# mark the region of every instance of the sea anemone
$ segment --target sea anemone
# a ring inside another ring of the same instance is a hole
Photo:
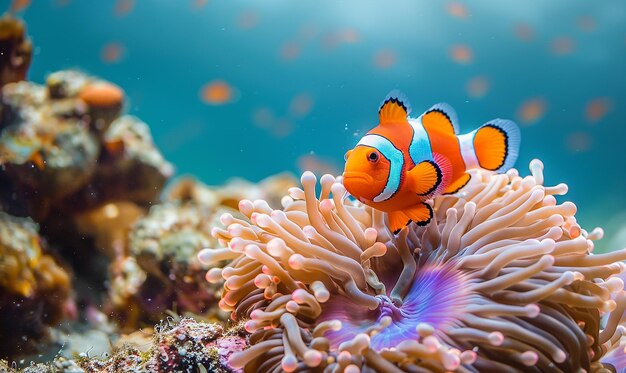
[[[385,215],[348,198],[340,180],[326,174],[320,179],[321,191],[316,195],[317,179],[310,171],[300,178],[304,189],[292,188],[282,202],[283,210],[273,210],[262,200],[240,202],[239,209],[250,220],[242,220],[225,213],[220,220],[227,229],[213,228],[213,235],[228,247],[201,251],[198,258],[207,265],[230,259],[227,267],[208,270],[207,281],[226,280],[220,307],[231,312],[233,321],[245,320],[251,347],[230,357],[230,366],[248,371],[288,371],[312,370],[356,372],[527,371],[606,372],[599,359],[616,346],[626,329],[620,324],[626,305],[624,282],[615,275],[625,270],[626,249],[594,256],[594,241],[602,237],[600,228],[586,233],[575,220],[576,206],[570,202],[558,203],[555,196],[567,193],[567,185],[543,186],[543,164],[536,160],[530,163],[531,176],[521,178],[515,169],[503,174],[474,171],[471,183],[458,194],[436,197],[432,202],[436,216],[427,227],[408,226],[397,235],[390,234]]]

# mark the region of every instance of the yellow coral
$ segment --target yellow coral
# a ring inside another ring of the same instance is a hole
[[[51,290],[56,288],[69,289],[70,278],[66,271],[58,265],[52,257],[43,253],[36,226],[30,219],[16,218],[0,211],[0,274],[0,287],[12,293],[25,297],[30,297],[37,291]]]

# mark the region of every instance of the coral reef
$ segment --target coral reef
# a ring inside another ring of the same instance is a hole
[[[127,313],[127,317],[139,317],[133,312],[141,312],[142,321],[157,322],[163,317],[164,311],[174,308],[178,312],[191,312],[195,314],[206,314],[211,306],[216,305],[219,289],[203,281],[206,266],[200,264],[195,256],[203,248],[212,245],[214,241],[210,235],[210,224],[213,213],[211,207],[192,203],[166,203],[152,207],[147,215],[136,222],[129,235],[129,254],[123,265],[127,267],[124,272],[141,276],[134,286],[128,286],[128,281],[118,282],[132,276],[118,276],[113,285],[112,300],[119,312]],[[129,320],[130,325],[137,323]],[[120,295],[120,291],[127,292]]]
[[[98,160],[98,165],[90,181],[78,192],[63,201],[65,205],[80,205],[88,208],[100,205],[104,201],[129,201],[145,207],[158,202],[160,193],[167,181],[174,171],[173,166],[164,159],[154,144],[147,124],[132,116],[123,116],[114,120],[103,134],[102,141],[103,147]]]
[[[149,206],[160,201],[160,192],[174,169],[162,156],[153,143],[148,126],[135,117],[121,115],[125,97],[122,89],[112,84],[76,71],[68,70],[50,74],[44,86],[24,81],[7,84],[3,87],[0,102],[0,210],[18,216],[29,216],[39,224],[41,233],[64,261],[72,267],[77,278],[74,284],[81,309],[104,304],[107,292],[107,280],[124,278],[124,291],[131,292],[143,282],[145,274],[136,264],[133,270],[128,247],[128,234],[135,221],[146,213]],[[13,327],[32,327],[34,331],[15,332],[15,336],[41,334],[42,327],[36,321],[30,324],[19,321]],[[35,258],[32,262],[42,266],[40,276],[47,276],[52,258],[44,255],[41,260]],[[11,315],[19,315],[15,307],[27,308],[39,305],[42,301],[38,298],[27,306],[16,303]],[[40,306],[39,312],[48,312],[50,320],[57,320],[57,311]],[[61,295],[48,294],[49,302],[60,302]],[[27,352],[19,346],[3,356]],[[7,330],[1,329],[0,335],[4,340]],[[22,281],[13,286],[28,286]],[[33,269],[33,276],[37,276],[38,270]]]
[[[118,319],[131,328],[135,328],[141,322],[158,323],[166,310],[173,309],[180,313],[200,314],[206,317],[225,318],[217,306],[221,285],[212,285],[203,280],[208,267],[197,260],[197,253],[204,248],[217,246],[217,242],[211,235],[211,227],[217,224],[223,212],[238,213],[232,208],[240,199],[261,197],[279,203],[279,191],[295,185],[296,180],[287,173],[267,178],[256,185],[241,179],[235,179],[221,187],[209,187],[190,178],[182,178],[169,187],[162,204],[154,205],[147,215],[138,220],[129,231],[124,250],[124,255],[116,257],[111,273],[110,298]]]
[[[208,270],[207,279],[216,282],[225,279],[224,292],[220,305],[236,321],[246,321],[251,347],[230,357],[230,366],[248,371],[302,370],[347,371],[479,372],[490,371],[605,371],[599,359],[615,348],[626,329],[620,324],[626,306],[624,282],[614,275],[625,270],[626,249],[605,254],[593,254],[594,241],[602,237],[602,230],[584,231],[575,221],[576,206],[570,202],[558,203],[555,196],[567,193],[567,185],[543,186],[543,165],[537,160],[530,163],[531,176],[521,178],[515,169],[500,175],[480,171],[474,172],[471,183],[460,194],[436,197],[434,222],[425,227],[410,226],[395,236],[389,232],[384,214],[346,198],[344,186],[329,174],[321,177],[321,193],[316,197],[316,177],[306,171],[301,180],[304,189],[292,188],[282,202],[283,210],[274,210],[261,200],[240,202],[239,209],[245,220],[226,214],[221,219],[227,229],[214,228],[214,234],[227,248],[200,251],[199,260],[209,266],[230,259],[228,266]]]
[[[32,55],[32,45],[25,32],[25,27],[24,23],[8,14],[4,14],[0,19],[0,88],[8,83],[24,80],[30,64]]]
[[[123,371],[146,372],[190,372],[205,371],[222,373],[236,371],[229,368],[227,362],[229,358],[233,353],[242,351],[247,345],[246,339],[240,335],[237,328],[226,330],[219,324],[199,322],[189,318],[184,318],[177,322],[166,321],[157,327],[150,348],[146,351],[142,351],[131,344],[126,344],[114,351],[111,357],[105,359],[84,357],[77,362],[85,371],[94,372],[114,372]]]
[[[297,185],[297,180],[291,173],[281,173],[276,175],[270,176],[256,183],[251,182],[240,178],[235,178],[228,180],[225,184],[218,187],[210,187],[198,182],[194,179],[190,177],[185,177],[181,178],[167,188],[165,195],[165,200],[172,201],[191,201],[208,206],[219,206],[237,211],[239,202],[243,199],[249,199],[253,200],[260,199],[267,201],[270,206],[279,206],[285,190]]]
[[[112,84],[75,71],[62,71],[50,74],[44,87],[30,82],[8,83],[2,90],[0,129],[0,163],[3,167],[0,173],[0,179],[6,185],[0,196],[0,204],[4,209],[16,214],[32,216],[40,221],[56,210],[73,212],[97,207],[107,202],[119,200],[131,201],[144,206],[158,201],[159,192],[173,172],[173,167],[165,161],[154,145],[146,124],[131,116],[119,116],[123,105],[124,95],[122,90]]]
[[[46,336],[46,326],[56,323],[72,309],[72,301],[70,297],[70,277],[67,271],[58,264],[55,258],[45,253],[45,245],[39,235],[37,225],[28,218],[17,218],[0,211],[0,335],[2,339],[0,346],[0,357],[8,358],[31,351],[34,343]]]

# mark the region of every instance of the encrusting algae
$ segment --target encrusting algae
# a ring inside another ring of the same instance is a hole
[[[520,177],[514,168],[503,175],[474,170],[471,183],[458,194],[435,197],[433,222],[425,227],[409,226],[396,235],[391,234],[384,214],[345,197],[346,192],[340,180],[326,174],[320,179],[321,193],[316,195],[316,176],[306,171],[301,178],[303,189],[291,188],[282,201],[283,209],[274,211],[264,200],[242,200],[238,207],[245,220],[226,214],[220,219],[227,229],[214,228],[213,233],[227,248],[202,250],[198,258],[207,265],[231,259],[227,267],[210,269],[206,277],[211,283],[225,279],[221,308],[230,311],[233,321],[245,320],[251,347],[230,357],[230,366],[249,372],[293,371],[432,372],[447,371],[470,372],[504,371],[609,372],[610,365],[603,366],[601,358],[617,347],[626,329],[621,323],[626,307],[626,295],[621,278],[614,276],[625,270],[626,249],[599,255],[593,254],[594,242],[603,237],[600,228],[588,233],[575,222],[576,206],[570,202],[558,203],[556,197],[567,193],[567,185],[543,186],[543,164],[536,160],[530,163],[531,176]]]

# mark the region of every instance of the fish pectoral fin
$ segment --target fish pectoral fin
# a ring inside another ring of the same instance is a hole
[[[401,123],[408,122],[407,118],[411,110],[410,104],[404,94],[398,90],[392,90],[386,97],[379,109],[379,121],[381,125],[396,123]]]
[[[435,161],[427,160],[418,164],[409,171],[407,173],[407,186],[412,192],[422,196],[428,195],[436,191],[443,181],[443,174],[441,169]]]
[[[411,219],[403,211],[399,210],[399,211],[388,212],[389,226],[390,230],[395,234],[398,234],[401,230],[403,228],[411,223]]]
[[[395,211],[388,213],[389,225],[390,230],[395,234],[397,234],[406,226],[413,222],[420,226],[425,226],[432,220],[433,212],[431,206],[425,203],[420,203],[412,207],[403,210]]]
[[[467,173],[465,173],[460,177],[456,180],[451,183],[444,191],[443,194],[453,194],[457,192],[466,185],[470,181],[471,177],[471,175]]]
[[[404,210],[403,211],[404,214],[409,217],[410,220],[414,222],[419,226],[424,226],[428,224],[431,220],[433,216],[433,211],[430,205],[426,203],[420,203],[412,207]]]
[[[436,131],[446,133],[452,135],[459,133],[459,126],[456,112],[451,106],[445,103],[440,103],[433,106],[422,115],[421,120],[424,127],[429,133]]]

